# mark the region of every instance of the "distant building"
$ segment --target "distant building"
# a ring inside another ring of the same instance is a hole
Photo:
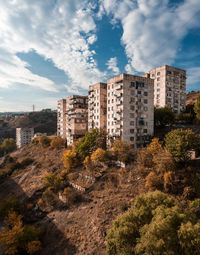
[[[106,113],[107,109],[107,84],[103,83],[97,83],[97,84],[89,86],[88,99],[88,129],[95,128],[102,129],[106,129],[107,115]]]
[[[37,138],[39,138],[43,136],[47,136],[47,133],[42,133],[38,132],[36,133],[35,133],[32,139]]]
[[[181,112],[185,109],[186,101],[186,71],[181,69],[166,65],[164,65],[159,67],[152,69],[149,71],[149,75],[151,79],[154,79],[154,105],[157,107],[161,107],[168,106],[177,114]]]
[[[30,143],[34,135],[34,129],[32,128],[16,128],[16,144],[18,148],[20,148]]]
[[[59,136],[63,138],[64,139],[66,139],[66,99],[62,99],[58,101],[57,110],[57,136]]]
[[[79,138],[84,136],[84,135],[88,129],[88,97],[86,96],[82,96],[74,95],[66,98],[66,137],[67,143],[68,145],[72,145],[74,141],[75,141]]]
[[[128,74],[121,74],[112,78],[107,80],[107,122],[108,144],[109,145],[117,138],[128,141],[132,144],[134,148],[140,148],[144,146],[149,140],[150,136],[152,136],[154,132],[154,107],[153,100],[154,82],[152,79]]]

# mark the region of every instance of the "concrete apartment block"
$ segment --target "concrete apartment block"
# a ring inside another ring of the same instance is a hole
[[[149,71],[150,77],[150,78],[154,79],[154,105],[157,107],[162,107],[167,106],[171,107],[173,111],[177,114],[181,112],[185,109],[186,95],[186,71],[181,69],[166,65],[159,67],[153,69]]]
[[[133,144],[133,148],[139,148],[144,146],[148,141],[150,136],[152,136],[154,132],[154,106],[153,101],[154,97],[153,93],[154,89],[154,82],[152,79],[139,76],[132,75],[126,74],[121,74],[112,78],[107,80],[107,123],[108,141],[108,145],[113,142],[114,139],[119,138],[127,141]]]
[[[62,99],[58,101],[57,108],[57,136],[59,136],[63,138],[64,139],[66,139],[66,99]]]
[[[107,106],[107,84],[103,83],[97,83],[97,84],[89,86],[88,97],[88,130],[92,128],[105,129],[106,129],[107,115],[106,116]]]
[[[34,128],[16,128],[16,144],[18,148],[20,148],[30,143],[34,135]]]
[[[68,145],[72,145],[74,141],[83,136],[88,129],[88,97],[86,96],[82,96],[74,95],[66,98],[66,137],[67,143]]]

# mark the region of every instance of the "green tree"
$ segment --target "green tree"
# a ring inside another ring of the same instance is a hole
[[[6,138],[5,140],[4,138],[3,144],[2,142],[1,148],[5,155],[6,154],[12,152],[15,150],[16,150],[17,146],[16,148],[16,143],[14,139],[12,138]]]
[[[170,124],[173,124],[175,119],[175,114],[170,107],[164,106],[166,107],[159,108],[155,108],[154,111],[154,120],[155,126],[159,127],[163,127]]]
[[[165,137],[165,141],[167,150],[171,153],[174,158],[176,162],[187,162],[190,158],[190,151],[199,147],[200,143],[200,136],[196,134],[191,130],[189,129],[185,130],[181,129],[177,129],[168,133]]]
[[[165,254],[170,255],[183,254],[181,255],[195,254],[195,255],[199,254],[200,236],[199,228],[200,224],[192,213],[185,212],[184,210],[175,199],[159,191],[155,191],[136,197],[136,198],[131,208],[125,213],[119,216],[114,222],[112,228],[108,231],[107,238],[107,250],[109,255],[143,255],[141,254],[152,255]],[[192,253],[188,252],[191,248]],[[189,227],[187,233],[187,226]]]
[[[194,109],[196,116],[197,119],[200,119],[200,94],[199,94],[195,103],[194,108]]]

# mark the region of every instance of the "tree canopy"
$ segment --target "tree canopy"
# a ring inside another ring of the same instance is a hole
[[[155,126],[159,127],[163,127],[170,124],[174,123],[175,117],[175,115],[171,108],[166,106],[166,107],[159,108],[155,108],[154,111],[154,120]]]

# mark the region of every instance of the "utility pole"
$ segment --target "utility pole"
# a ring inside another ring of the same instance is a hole
[[[33,103],[32,107],[34,113],[35,110],[35,105]]]

